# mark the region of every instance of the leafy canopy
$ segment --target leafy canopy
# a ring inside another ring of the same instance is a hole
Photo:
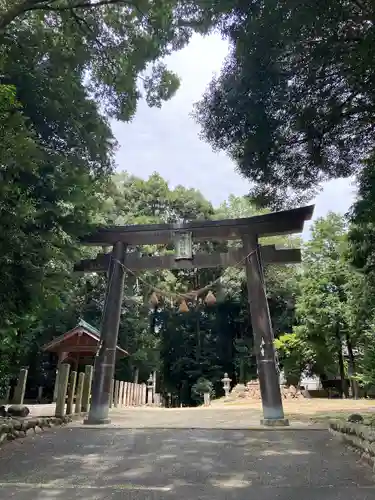
[[[265,0],[240,1],[229,7],[227,0],[215,3],[217,11],[221,11],[221,31],[231,42],[231,51],[219,76],[213,79],[195,111],[195,117],[202,127],[202,136],[216,149],[226,151],[235,161],[240,172],[254,183],[252,194],[259,204],[278,207],[298,203],[310,197],[321,181],[355,174],[363,161],[372,152],[374,140],[375,81],[372,75],[375,60],[375,6],[373,2],[352,0],[327,1]]]
[[[38,37],[43,44],[55,48],[55,57],[59,58],[62,66],[68,61],[75,61],[75,70],[84,75],[89,92],[101,103],[103,111],[108,115],[119,119],[128,120],[134,115],[137,101],[143,95],[151,106],[160,106],[162,101],[170,98],[178,88],[179,82],[177,76],[168,70],[161,59],[172,52],[181,48],[187,43],[194,30],[207,31],[207,25],[204,21],[203,11],[197,3],[190,1],[166,0],[138,0],[134,1],[114,0],[89,1],[81,0],[2,0],[0,7],[0,44],[8,46],[29,46],[36,43],[30,37]],[[41,49],[41,58],[45,53],[45,49]]]

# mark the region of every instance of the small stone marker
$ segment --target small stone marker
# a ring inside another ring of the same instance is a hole
[[[13,403],[17,405],[21,405],[23,404],[25,392],[28,373],[28,369],[24,368],[20,370],[20,372],[16,388],[15,389],[13,400]]]

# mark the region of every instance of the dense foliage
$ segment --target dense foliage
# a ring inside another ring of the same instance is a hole
[[[204,30],[201,8],[193,2],[143,2],[107,1],[93,2],[62,0],[1,0],[0,5],[0,233],[0,305],[1,309],[0,330],[2,336],[0,378],[15,374],[32,348],[36,353],[42,340],[41,332],[52,328],[56,317],[56,333],[80,313],[74,301],[88,284],[72,282],[71,265],[82,251],[76,245],[76,238],[107,216],[105,204],[110,197],[114,153],[116,145],[108,123],[109,118],[128,120],[133,118],[139,99],[143,98],[152,106],[158,106],[173,95],[179,84],[177,76],[167,70],[161,60],[164,56],[186,44],[194,30]],[[68,302],[72,307],[60,314]]]
[[[260,0],[234,2],[230,5],[226,0],[215,2],[216,9],[221,12],[221,31],[229,39],[232,48],[219,76],[214,78],[196,109],[196,118],[202,126],[203,135],[215,148],[228,152],[237,164],[240,171],[256,184],[252,193],[260,204],[277,206],[298,202],[310,196],[323,180],[353,175],[373,150],[375,89],[372,68],[374,64],[374,2],[349,0],[330,1]]]

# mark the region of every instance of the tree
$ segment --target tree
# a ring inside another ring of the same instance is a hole
[[[102,110],[108,115],[121,119],[128,120],[134,115],[138,99],[144,94],[149,105],[160,106],[162,101],[169,99],[177,89],[179,84],[177,76],[168,70],[160,60],[175,50],[182,48],[188,41],[194,30],[206,30],[200,6],[193,2],[140,0],[136,1],[116,0],[103,0],[95,2],[78,0],[6,0],[2,2],[0,13],[0,42],[4,46],[30,46],[29,36],[35,34],[49,46],[53,45],[63,65],[69,60],[76,60],[76,71],[84,72],[85,82],[90,92],[102,105]],[[42,58],[46,52],[40,46]]]
[[[312,346],[316,354],[315,358],[321,366],[326,364],[325,374],[335,375],[337,367],[340,375],[342,393],[347,394],[346,378],[348,374],[343,352],[345,346],[353,373],[356,369],[355,349],[360,342],[352,323],[351,310],[353,303],[351,299],[353,290],[357,283],[357,275],[350,266],[346,258],[347,248],[347,226],[344,218],[338,214],[331,213],[325,218],[318,219],[313,226],[311,240],[306,243],[304,251],[304,265],[299,285],[300,291],[296,305],[297,318],[299,323],[294,329],[297,337],[303,339]]]
[[[210,396],[214,395],[213,386],[212,382],[202,377],[197,380],[197,381],[192,387],[192,396],[197,402],[201,403],[203,400],[204,394],[206,393],[210,394]]]
[[[375,290],[375,270],[374,266],[375,260],[375,220],[373,207],[375,202],[375,178],[374,157],[371,157],[367,163],[365,168],[358,177],[358,188],[356,200],[351,209],[350,214],[349,243],[349,257],[353,265],[362,272],[365,278],[368,291],[368,296],[370,300],[368,304],[369,309],[373,309],[375,304],[371,299],[372,294],[369,290]]]
[[[201,124],[203,137],[216,149],[226,151],[235,161],[241,173],[254,182],[253,197],[262,205],[278,207],[298,203],[310,197],[322,181],[355,174],[361,166],[362,161],[373,151],[374,129],[372,125],[374,117],[375,87],[368,69],[374,66],[374,6],[371,2],[351,0],[320,2],[285,0],[254,0],[250,2],[236,2],[229,10],[227,1],[223,0],[216,4],[217,11],[221,11],[221,31],[230,41],[232,49],[219,76],[214,78],[195,111],[196,120]]]
[[[286,384],[289,385],[298,386],[300,382],[301,376],[307,369],[308,366],[314,366],[317,362],[315,354],[313,350],[306,341],[306,340],[294,333],[289,333],[284,335],[280,335],[275,341],[275,347],[279,355],[279,359],[286,380]]]
[[[360,362],[358,369],[358,379],[367,387],[375,385],[374,372],[374,355],[375,351],[374,334],[375,303],[374,299],[375,293],[375,221],[373,208],[375,199],[374,182],[374,155],[366,163],[365,167],[358,177],[358,188],[356,200],[351,209],[350,214],[349,241],[348,257],[349,261],[358,271],[358,283],[352,294],[351,321],[356,332],[363,337],[363,358]]]
[[[26,317],[33,323],[48,301],[57,301],[57,291],[63,286],[72,261],[78,254],[74,240],[89,228],[101,203],[100,190],[112,168],[112,154],[111,133],[106,120],[101,117],[94,102],[89,99],[78,75],[71,74],[68,81],[69,66],[62,66],[52,60],[56,54],[51,46],[49,56],[43,62],[36,36],[32,36],[32,44],[26,42],[21,58],[19,45],[3,48],[0,59],[2,69],[14,84],[2,87],[1,127],[3,140],[0,147],[2,186],[0,213],[0,222],[3,229],[0,241],[0,269],[3,277],[0,288],[0,302],[3,313],[0,324],[4,333],[8,328],[18,332],[19,338],[28,327],[25,323]]]

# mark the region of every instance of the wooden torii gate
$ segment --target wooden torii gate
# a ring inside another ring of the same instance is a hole
[[[118,226],[100,228],[80,240],[82,244],[101,247],[112,246],[112,252],[107,254],[99,254],[96,259],[80,261],[75,267],[75,271],[88,272],[108,272],[108,279],[106,301],[101,328],[101,343],[95,363],[90,411],[85,424],[97,425],[109,423],[108,415],[111,383],[114,373],[115,359],[124,285],[124,276],[126,268],[135,273],[139,270],[201,268],[238,265],[241,260],[246,269],[248,294],[263,409],[262,425],[289,425],[284,415],[273,341],[274,339],[264,283],[262,264],[276,264],[297,263],[301,261],[300,249],[277,249],[273,246],[259,246],[258,239],[262,237],[300,233],[303,232],[304,222],[312,218],[314,205],[247,218],[195,221],[184,223]],[[140,256],[135,252],[127,252],[127,248],[153,244],[169,244],[177,239],[188,241],[217,241],[242,240],[242,249],[231,249],[225,253],[201,254],[192,255],[191,249],[184,250],[177,255],[153,256]]]

